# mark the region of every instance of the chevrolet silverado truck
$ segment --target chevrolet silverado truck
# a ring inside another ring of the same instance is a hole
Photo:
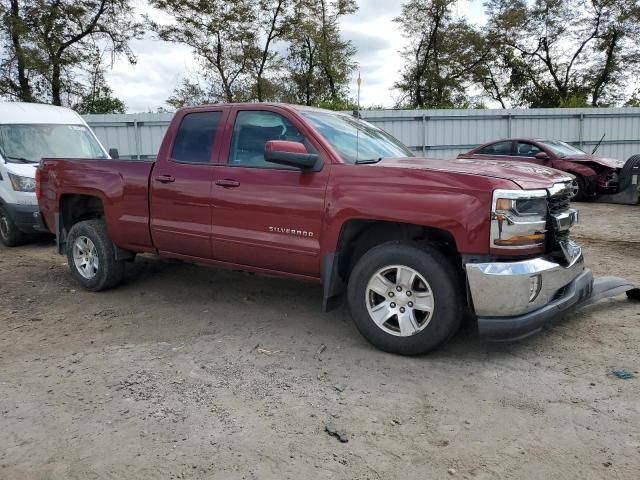
[[[345,296],[357,328],[372,344],[385,351],[406,354],[420,354],[445,343],[456,331],[466,310],[475,314],[481,336],[493,339],[516,339],[532,334],[557,317],[606,296],[623,294],[638,297],[631,284],[618,278],[595,279],[584,263],[581,248],[570,239],[570,231],[579,216],[570,206],[571,178],[562,172],[536,165],[463,159],[447,161],[416,158],[409,149],[384,131],[349,115],[312,108],[273,104],[226,104],[182,109],[174,115],[155,161],[43,159],[37,174],[36,188],[41,215],[48,229],[56,234],[59,253],[65,253],[72,275],[86,290],[99,291],[118,285],[125,273],[125,263],[142,253],[322,283],[324,310],[336,307]]]

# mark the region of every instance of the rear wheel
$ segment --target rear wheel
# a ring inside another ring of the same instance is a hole
[[[115,259],[114,245],[109,237],[104,223],[100,220],[89,220],[77,223],[72,227],[66,240],[68,264],[74,277],[87,291],[98,291],[108,289],[118,284],[123,279],[125,268],[124,261]]]
[[[11,218],[1,206],[0,209],[0,240],[6,247],[15,247],[24,244],[26,240],[26,235],[21,231],[17,227]]]
[[[406,355],[425,353],[441,345],[449,339],[459,327],[462,318],[463,306],[456,275],[453,268],[437,250],[427,247],[420,247],[415,244],[400,242],[390,242],[369,250],[358,262],[351,273],[348,288],[349,306],[355,323],[360,332],[374,345],[384,351]]]

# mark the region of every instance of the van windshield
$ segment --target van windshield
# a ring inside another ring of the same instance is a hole
[[[39,163],[42,158],[107,158],[103,150],[88,128],[82,125],[50,124],[0,124],[0,154],[6,161],[14,163]]]

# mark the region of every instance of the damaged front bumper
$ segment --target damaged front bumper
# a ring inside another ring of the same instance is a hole
[[[637,291],[631,283],[621,278],[611,277],[594,278],[591,270],[585,267],[580,247],[574,246],[579,250],[574,253],[573,260],[567,265],[562,265],[549,256],[514,262],[469,263],[465,265],[469,289],[474,310],[477,317],[480,336],[488,339],[508,341],[521,339],[540,331],[543,327],[567,313],[605,298],[632,291],[637,295]]]
[[[597,200],[601,202],[620,204],[635,205],[640,203],[640,155],[634,155],[628,159],[624,166],[618,173],[619,177],[618,179],[619,189],[617,193],[597,194]]]

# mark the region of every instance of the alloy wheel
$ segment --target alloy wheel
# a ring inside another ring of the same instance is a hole
[[[97,250],[92,240],[85,236],[80,236],[75,241],[73,247],[73,258],[76,269],[85,279],[91,279],[95,277],[99,268],[99,260]]]
[[[432,317],[434,308],[434,296],[430,285],[419,272],[412,268],[400,265],[393,265],[382,268],[373,275],[369,281],[365,292],[367,309],[372,320],[378,327],[387,333],[397,336],[406,337],[414,335],[423,330],[429,323]]]

